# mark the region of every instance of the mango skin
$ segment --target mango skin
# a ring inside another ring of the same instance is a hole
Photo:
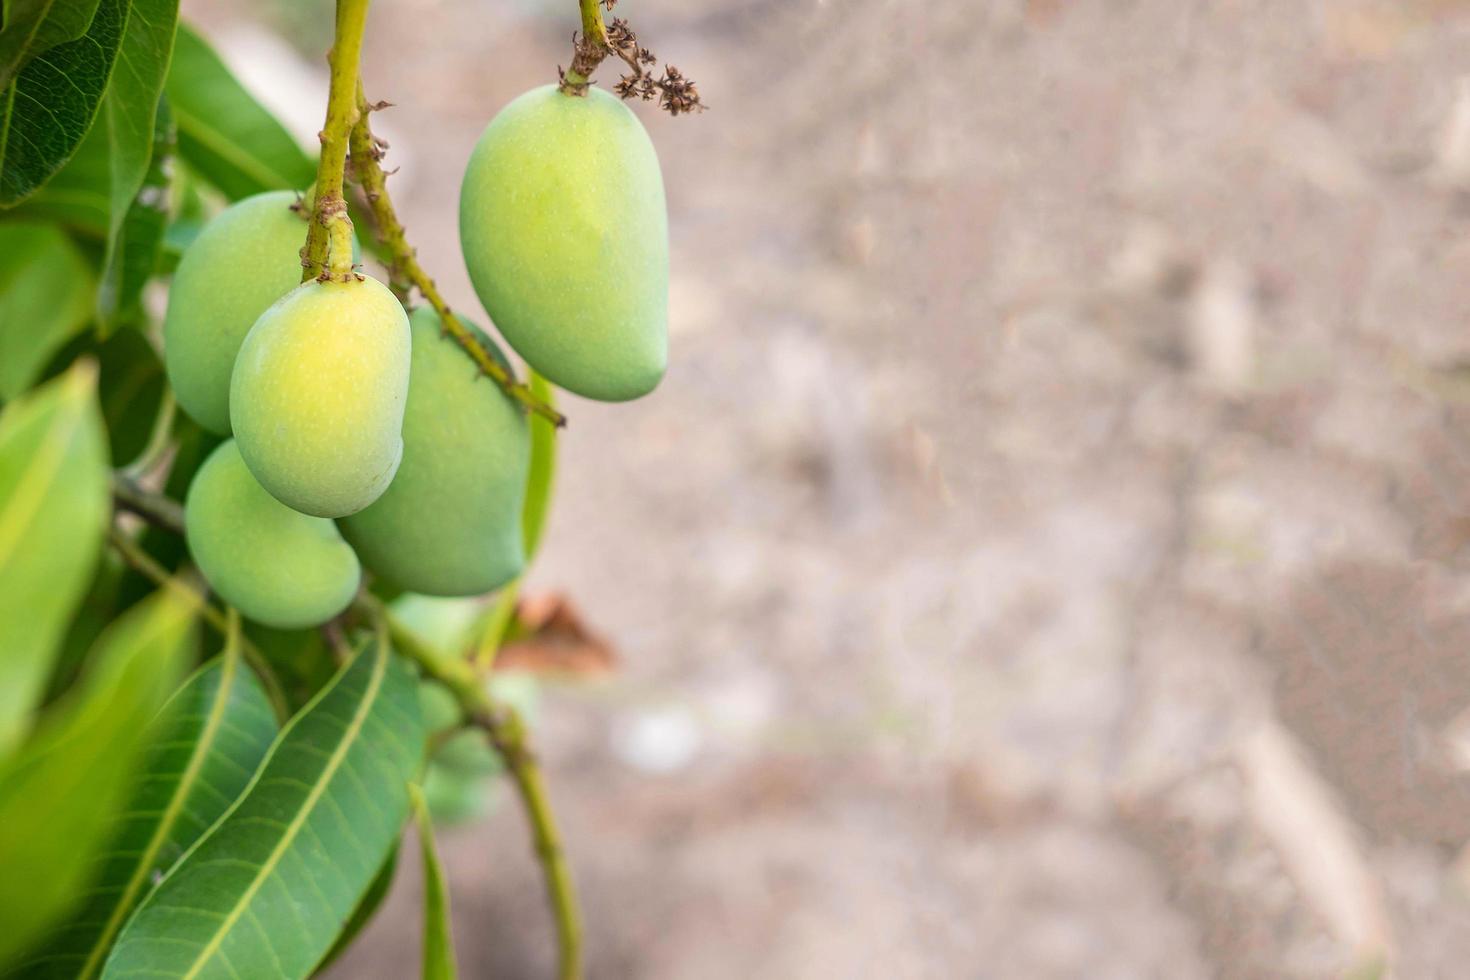
[[[207,225],[185,251],[174,274],[163,328],[166,371],[180,406],[203,427],[221,436],[230,434],[229,392],[231,374],[238,350],[259,315],[301,281],[299,251],[305,240],[308,223],[289,209],[297,197],[292,191],[276,191],[245,198],[226,209]]]
[[[278,629],[302,629],[322,624],[344,610],[355,596],[362,575],[358,559],[331,521],[298,513],[276,500],[252,477],[232,439],[221,444],[208,458],[191,483],[185,502],[186,539],[191,555],[214,591],[248,618]]]
[[[626,401],[655,389],[666,368],[669,259],[666,203],[658,160],[647,133],[632,112],[613,95],[592,87],[583,97],[566,95],[550,84],[523,94],[504,108],[483,132],[467,163],[460,198],[460,237],[466,266],[482,304],[509,345],[538,372],[563,389],[602,401]]]
[[[527,416],[492,382],[480,376],[478,368],[452,339],[441,336],[441,322],[431,308],[420,307],[411,315],[412,363],[404,422],[402,463],[386,492],[371,506],[339,522],[344,536],[352,543],[365,566],[390,584],[412,592],[438,596],[475,596],[499,587],[520,573],[525,561],[521,523],[530,458],[530,434]],[[499,353],[482,331],[470,326],[493,353]]]
[[[403,447],[401,432],[409,379],[411,337],[406,314],[394,295],[376,279],[368,277],[347,282],[306,282],[281,298],[257,320],[241,347],[232,376],[230,396],[231,420],[240,452],[250,470],[265,489],[288,507],[318,517],[342,517],[367,507],[386,490],[398,467]]]

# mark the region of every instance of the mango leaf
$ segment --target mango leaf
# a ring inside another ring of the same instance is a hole
[[[313,976],[322,976],[334,961],[341,956],[372,919],[389,892],[396,872],[399,847],[395,844],[346,924],[337,937],[330,951],[313,972]]]
[[[14,399],[35,381],[56,351],[85,326],[91,317],[95,284],[90,265],[62,230],[52,225],[29,222],[0,223],[0,399]]]
[[[40,189],[15,207],[13,212],[18,218],[59,222],[78,236],[105,246],[109,230],[109,187],[111,176],[105,127],[94,125],[65,165]]]
[[[157,420],[166,388],[166,378],[161,358],[148,339],[138,329],[119,330],[96,350],[100,365],[99,398],[108,433],[111,458],[119,467],[133,462],[147,446]]]
[[[10,961],[83,896],[82,892],[101,869],[98,856],[118,815],[136,784],[148,724],[173,687],[181,669],[193,617],[192,605],[173,590],[162,590],[115,622],[94,647],[82,685],[48,713],[32,739],[0,769],[0,863],[0,923],[0,967]]]
[[[523,508],[523,538],[527,566],[539,549],[553,490],[556,465],[556,426],[540,416],[532,414],[530,418],[531,436],[531,452],[526,498]],[[545,378],[531,370],[528,382],[531,392],[540,400],[549,406],[555,406],[555,389]]]
[[[269,190],[306,188],[315,179],[315,166],[283,126],[244,89],[200,35],[182,23],[178,30],[174,58],[166,87],[178,127],[180,153],[197,172],[232,200]]]
[[[154,876],[165,872],[241,794],[277,734],[273,710],[260,684],[241,661],[238,622],[229,635],[224,654],[199,669],[171,699],[150,727],[144,775],[126,812],[118,816],[110,846],[103,857],[102,872],[81,911],[20,966],[14,977],[90,980],[98,975],[112,942],[130,912],[153,887]]]
[[[5,88],[16,73],[29,59],[58,44],[81,37],[86,31],[95,13],[98,0],[6,0],[3,7],[3,26],[0,30],[0,89]]]
[[[539,547],[548,513],[554,484],[557,447],[556,427],[540,416],[532,415],[529,422],[531,429],[531,452],[527,480],[527,490],[522,513],[523,540],[526,566],[530,564]],[[519,593],[523,577],[519,577],[503,587],[492,604],[486,607],[477,631],[479,636],[476,658],[485,662],[495,656],[514,626]],[[533,394],[547,405],[555,406],[555,388],[543,377],[530,369],[528,383]]]
[[[403,660],[393,655],[385,637],[376,637],[284,729],[243,796],[174,867],[126,925],[104,969],[103,978],[151,977],[204,978],[253,977],[304,978],[322,960],[394,845],[408,810],[407,784],[422,759],[425,735],[418,709],[414,674]]]
[[[161,95],[173,46],[178,0],[133,0],[111,80],[104,95],[96,121],[70,160],[41,190],[21,205],[21,214],[55,219],[104,244],[102,285],[98,293],[97,314],[105,335],[120,321],[134,316],[142,287],[155,268],[168,213],[171,160],[176,144],[172,118]]]
[[[433,824],[424,795],[417,785],[410,785],[410,794],[421,850],[424,872],[424,910],[422,968],[421,975],[424,980],[455,980],[457,975],[449,911],[449,899],[446,882],[434,843]]]
[[[0,207],[12,207],[44,185],[70,158],[90,129],[111,76],[128,15],[129,0],[101,0],[84,36],[58,45],[30,60],[0,93]]]
[[[62,377],[7,407],[0,415],[0,757],[26,729],[53,666],[53,659],[69,619],[90,583],[109,513],[109,473],[103,428],[95,397],[97,366],[84,360]]]
[[[160,108],[160,97],[168,73],[178,17],[178,0],[133,0],[114,71],[94,130],[105,131],[110,178],[107,248],[102,288],[99,292],[99,320],[106,331],[121,317],[130,313],[144,282],[152,272],[167,212],[168,161],[174,142],[172,121],[166,108]],[[123,235],[131,222],[130,235]]]

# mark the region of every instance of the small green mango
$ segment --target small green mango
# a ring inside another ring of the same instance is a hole
[[[369,507],[341,521],[342,532],[357,550],[366,567],[392,585],[414,592],[438,596],[468,596],[488,592],[516,576],[525,564],[521,520],[529,462],[530,438],[527,416],[492,382],[480,376],[479,369],[453,340],[442,335],[441,321],[431,308],[420,307],[411,315],[412,365],[403,427],[403,457],[389,489]],[[481,331],[471,326],[483,344],[498,355],[495,346]]]
[[[525,93],[505,107],[489,124],[472,152],[463,180],[460,203],[460,232],[463,255],[474,287],[498,330],[525,361],[556,385],[583,396],[606,401],[625,401],[645,395],[659,383],[667,363],[668,238],[666,206],[659,164],[651,140],[633,113],[614,96],[593,87],[583,96],[565,95],[551,84]]]
[[[409,379],[411,338],[407,317],[395,296],[376,279],[365,277],[344,282],[312,280],[287,293],[261,315],[242,344],[231,379],[230,402],[231,420],[241,456],[264,488],[290,508],[319,517],[342,517],[367,507],[387,489],[399,464],[403,446],[401,432]]]
[[[299,251],[305,240],[308,223],[290,209],[297,196],[291,191],[276,191],[245,198],[223,211],[207,225],[185,251],[174,274],[163,328],[166,371],[179,405],[203,427],[218,434],[230,434],[229,394],[231,374],[238,350],[257,318],[273,303],[296,286],[302,277]]]
[[[277,629],[299,629],[317,626],[343,611],[355,596],[361,575],[358,559],[330,520],[304,515],[282,504],[262,488],[246,466],[234,440],[221,444],[203,464],[190,486],[185,503],[186,539],[191,555],[214,591],[248,618]]]

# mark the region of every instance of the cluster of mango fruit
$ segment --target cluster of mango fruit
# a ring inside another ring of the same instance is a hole
[[[437,596],[477,596],[518,576],[525,561],[521,521],[530,450],[528,416],[442,330],[438,315],[426,306],[407,312],[393,292],[369,275],[299,282],[306,224],[286,190],[240,200],[210,222],[181,259],[171,290],[164,328],[165,364],[180,407],[204,428],[226,437],[196,474],[185,499],[186,537],[193,559],[216,592],[248,618],[281,629],[323,624],[346,608],[359,588],[364,568],[392,588]],[[461,191],[459,223],[463,257],[479,298],[503,338],[530,367],[561,388],[597,400],[624,402],[655,388],[667,365],[668,219],[658,161],[644,127],[617,98],[595,89],[574,96],[551,85],[523,94],[491,120],[468,161]],[[471,328],[495,357],[504,357],[482,330]]]

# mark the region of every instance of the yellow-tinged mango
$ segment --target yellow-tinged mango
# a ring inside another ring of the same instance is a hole
[[[241,346],[231,381],[230,406],[234,435],[245,463],[264,488],[288,507],[318,517],[342,517],[365,508],[386,490],[398,466],[403,447],[401,432],[409,379],[411,338],[407,317],[395,296],[377,280],[366,277],[345,282],[315,280],[298,286],[261,315]]]
[[[668,235],[664,191],[656,153],[641,123],[616,97],[593,87],[583,96],[566,95],[552,84],[526,93],[507,105],[485,129],[468,162],[461,190],[460,231],[463,255],[475,289],[502,336],[528,364],[558,386],[590,398],[619,402],[648,394],[662,378],[667,359]]]
[[[358,559],[330,520],[308,516],[286,507],[263,489],[246,466],[233,439],[220,445],[199,470],[190,486],[185,505],[186,538],[191,555],[214,591],[252,620],[283,630],[317,626],[344,610],[357,591],[361,575]]]
[[[299,251],[305,240],[308,223],[290,209],[297,196],[289,190],[258,194],[239,201],[211,220],[185,251],[174,274],[163,328],[167,374],[180,406],[203,427],[218,434],[230,433],[229,395],[231,374],[238,350],[255,321],[265,309],[297,285],[301,277]]]
[[[530,440],[527,416],[492,382],[482,377],[477,366],[453,340],[441,335],[441,322],[431,308],[421,307],[411,315],[412,363],[403,429],[403,458],[392,484],[375,503],[339,523],[367,568],[393,585],[412,592],[442,596],[469,596],[491,591],[517,575],[524,564],[521,520],[529,462]],[[499,352],[483,333],[471,327],[491,352]]]

